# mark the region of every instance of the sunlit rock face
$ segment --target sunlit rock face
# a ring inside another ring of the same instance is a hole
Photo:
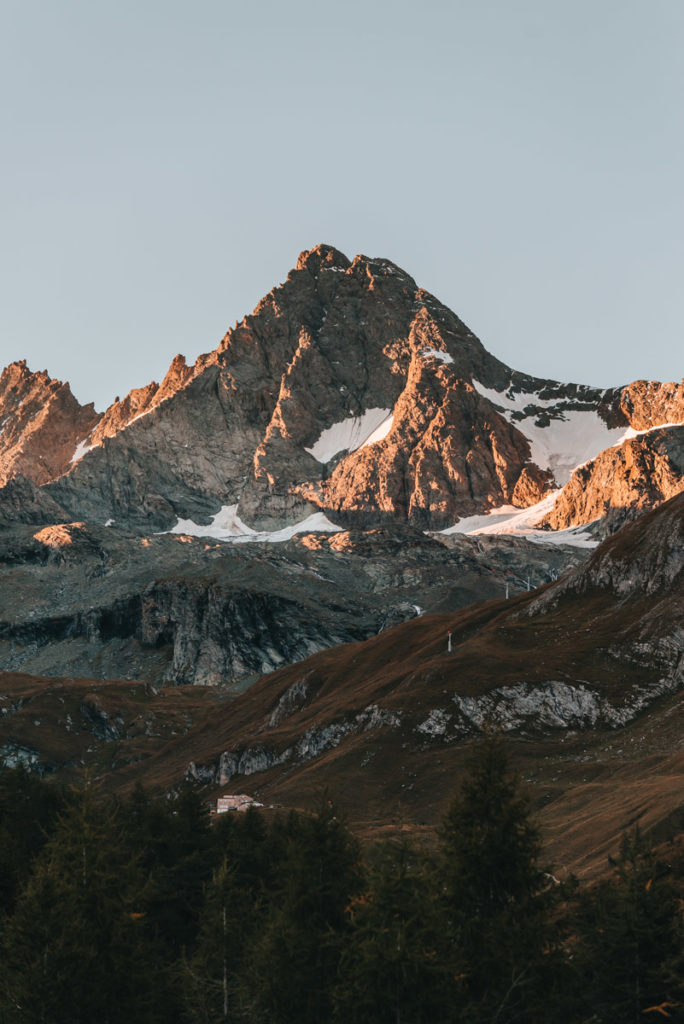
[[[551,511],[542,522],[556,531],[601,519],[610,512],[635,513],[655,506],[684,490],[684,425],[651,429],[603,451],[595,459],[576,469]]]
[[[204,524],[222,508],[231,508],[244,526],[257,532],[280,530],[321,511],[340,526],[366,526],[402,522],[433,531],[452,526],[458,518],[505,506],[529,508],[568,483],[574,470],[636,433],[684,422],[683,386],[644,381],[608,390],[544,380],[517,373],[493,357],[459,318],[391,261],[358,256],[351,261],[332,246],[321,245],[301,254],[294,270],[211,350],[189,366],[182,355],[174,359],[163,381],[136,388],[100,415],[76,402],[66,385],[14,363],[0,377],[0,483],[22,476],[44,488],[44,499],[31,496],[32,522],[46,500],[55,510],[51,519],[110,521],[147,531],[170,529],[181,520]],[[589,484],[573,481],[566,502],[544,520],[547,528],[585,523],[623,500],[645,508],[673,492],[680,469],[669,448],[665,456],[652,442],[638,442],[645,455],[616,470],[621,490],[611,498],[597,473]],[[638,481],[646,474],[658,475],[658,485],[639,489]]]
[[[93,405],[81,406],[72,394],[68,384],[50,378],[46,371],[33,373],[24,361],[13,363],[3,370],[0,376],[0,487],[19,474],[40,486],[68,471],[77,443],[95,427],[100,418]]]

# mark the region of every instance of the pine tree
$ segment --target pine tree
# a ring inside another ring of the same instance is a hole
[[[60,819],[37,861],[3,937],[3,953],[8,974],[3,1007],[7,1024],[121,1024],[132,1021],[149,1024],[166,1019],[158,997],[164,976],[144,935],[144,879],[122,833],[115,807],[96,799],[92,787],[87,785]]]
[[[345,925],[345,908],[360,885],[359,853],[357,845],[335,813],[332,803],[324,798],[317,815],[291,815],[287,825],[285,853],[278,883],[262,930],[251,948],[248,980],[252,993],[252,1019],[275,1024],[315,1024],[332,1019],[331,997],[339,960],[341,935]]]
[[[275,914],[275,901],[279,899],[284,864],[287,860],[292,828],[278,819],[268,828],[260,811],[250,808],[241,814],[225,814],[213,824],[212,844],[224,856],[206,890],[197,941],[191,954],[185,957],[183,967],[185,998],[185,1019],[192,1024],[206,1024],[225,1020],[248,1020],[254,1000],[248,980],[253,973],[252,949],[259,946],[268,923]]]
[[[335,995],[335,1019],[345,1024],[429,1024],[446,1019],[448,1001],[448,975],[444,968],[443,932],[434,897],[423,864],[407,843],[385,843],[376,853],[376,859],[370,873],[368,889],[353,899],[348,908],[350,926],[345,938]]]
[[[30,773],[23,767],[12,769],[0,767],[0,916],[12,912],[19,891],[28,878],[33,861],[44,845],[58,813],[64,806],[64,794],[61,788]]]
[[[165,948],[165,956],[170,960],[178,957],[194,943],[197,935],[204,891],[221,856],[212,839],[207,806],[192,786],[185,786],[174,801],[151,800],[142,787],[138,785],[123,810],[124,825],[141,857],[141,864],[148,879],[146,891],[146,927],[157,943]]]
[[[511,770],[500,737],[488,734],[479,746],[470,773],[444,819],[440,833],[443,889],[449,914],[454,974],[461,979],[463,1003],[455,1019],[504,1022],[545,1018],[544,980],[555,961],[550,955],[554,945],[548,910],[553,896],[546,873],[539,866],[540,838],[530,819],[529,807]]]
[[[218,1024],[243,1018],[241,974],[242,959],[247,936],[253,923],[254,903],[249,887],[240,880],[238,870],[226,858],[215,872],[207,891],[201,918],[199,936],[193,955],[184,963],[185,1017],[190,1024]]]
[[[278,820],[268,829],[262,811],[250,806],[245,812],[224,814],[217,820],[213,829],[213,837],[219,859],[228,859],[236,875],[237,883],[248,891],[254,901],[273,891],[276,879],[285,854],[286,841]]]
[[[619,857],[614,864],[613,878],[586,894],[581,904],[578,922],[578,942],[575,955],[578,973],[578,991],[582,992],[585,1015],[602,1024],[628,1024],[649,1019],[682,1020],[682,923],[677,893],[663,864],[658,862],[649,842],[637,828],[623,837]]]

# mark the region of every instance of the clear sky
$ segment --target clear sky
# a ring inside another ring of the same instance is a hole
[[[682,321],[684,266],[684,2],[676,0],[344,0],[0,0],[0,197],[0,363],[20,359],[70,382],[78,398],[102,408],[117,394],[161,377],[177,351],[191,358],[208,349],[294,266],[299,251],[325,240],[348,253],[390,257],[460,315],[493,353],[516,368],[538,375],[607,386],[642,377],[677,380],[684,372]]]

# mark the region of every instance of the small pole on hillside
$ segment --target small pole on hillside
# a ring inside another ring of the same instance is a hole
[[[505,597],[507,601],[509,598],[509,584],[510,583],[506,582],[505,587]]]
[[[450,631],[448,634],[448,652],[451,653],[452,651],[452,634]]]

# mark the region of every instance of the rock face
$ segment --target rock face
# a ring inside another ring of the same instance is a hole
[[[0,490],[0,526],[8,528],[17,523],[51,524],[69,521],[69,516],[46,492],[45,488],[39,487],[22,475],[14,475]]]
[[[157,648],[172,644],[173,653],[163,681],[214,686],[239,686],[261,675],[330,646],[364,637],[368,630],[347,611],[339,615],[335,625],[328,616],[317,614],[307,601],[301,603],[274,593],[234,589],[215,579],[199,581],[160,581],[148,588],[143,595],[139,627],[140,642],[143,648]]]
[[[644,434],[629,439],[618,446],[604,450],[597,457],[575,471],[550,512],[541,523],[556,531],[588,523],[605,516],[611,511],[639,511],[651,508],[684,490],[684,425],[652,429]]]
[[[123,400],[117,399],[107,410],[85,442],[88,447],[94,447],[103,443],[106,438],[113,437],[128,426],[135,420],[149,413],[177,391],[192,377],[192,368],[187,367],[185,357],[179,354],[173,361],[161,385],[153,382],[144,387],[132,390]]]
[[[596,589],[613,594],[620,599],[634,599],[642,594],[668,599],[681,605],[684,594],[684,493],[680,493],[659,507],[642,516],[602,544],[585,563],[546,590],[530,607],[533,612],[551,607],[567,594],[584,595]],[[682,619],[677,621],[674,606],[667,610],[666,618],[678,626],[683,640]]]
[[[93,405],[81,406],[71,393],[69,385],[50,378],[46,372],[32,373],[23,361],[10,364],[0,375],[0,488],[19,473],[39,486],[69,471],[71,459],[79,441],[93,429],[100,419]]]
[[[467,381],[458,380],[437,357],[424,358],[418,351],[407,374],[406,387],[395,406],[393,427],[385,438],[348,456],[335,468],[330,479],[310,487],[303,486],[300,492],[320,508],[348,521],[371,522],[383,514],[388,519],[405,519],[418,526],[442,528],[454,522],[461,514],[512,502],[514,494],[525,499],[524,491],[516,487],[527,466],[529,448],[524,437],[481,397]]]
[[[366,638],[425,612],[444,610],[510,592],[548,581],[583,560],[584,551],[555,545],[550,547],[500,538],[478,540],[459,536],[438,541],[408,527],[329,534],[304,534],[285,544],[218,544],[182,535],[147,537],[77,522],[42,527],[26,524],[0,530],[0,667],[47,676],[145,679],[151,682],[243,688],[257,677],[331,646]]]
[[[605,393],[603,401],[604,416],[610,425],[628,424],[637,431],[646,431],[658,426],[682,423],[682,411],[684,404],[684,381],[678,383],[672,382],[662,384],[654,381],[639,380],[621,389],[614,389]]]
[[[66,386],[14,363],[0,378],[0,411],[11,424],[2,435],[1,481],[21,475],[40,485],[62,520],[116,521],[141,531],[170,529],[181,518],[204,523],[222,507],[235,507],[243,523],[260,531],[282,528],[320,509],[341,526],[363,527],[399,521],[433,531],[451,526],[458,518],[510,503],[524,509],[567,482],[573,469],[624,438],[625,433],[684,422],[684,386],[643,381],[608,391],[538,379],[517,373],[488,353],[466,324],[391,261],[358,256],[352,262],[332,246],[321,245],[301,255],[294,270],[210,352],[190,366],[177,355],[163,381],[135,389],[100,416],[77,405]],[[586,511],[560,512],[546,523],[586,522]],[[595,488],[594,508],[615,505]],[[662,493],[655,487],[640,497],[644,507]],[[672,492],[672,482],[663,481],[662,495]]]

